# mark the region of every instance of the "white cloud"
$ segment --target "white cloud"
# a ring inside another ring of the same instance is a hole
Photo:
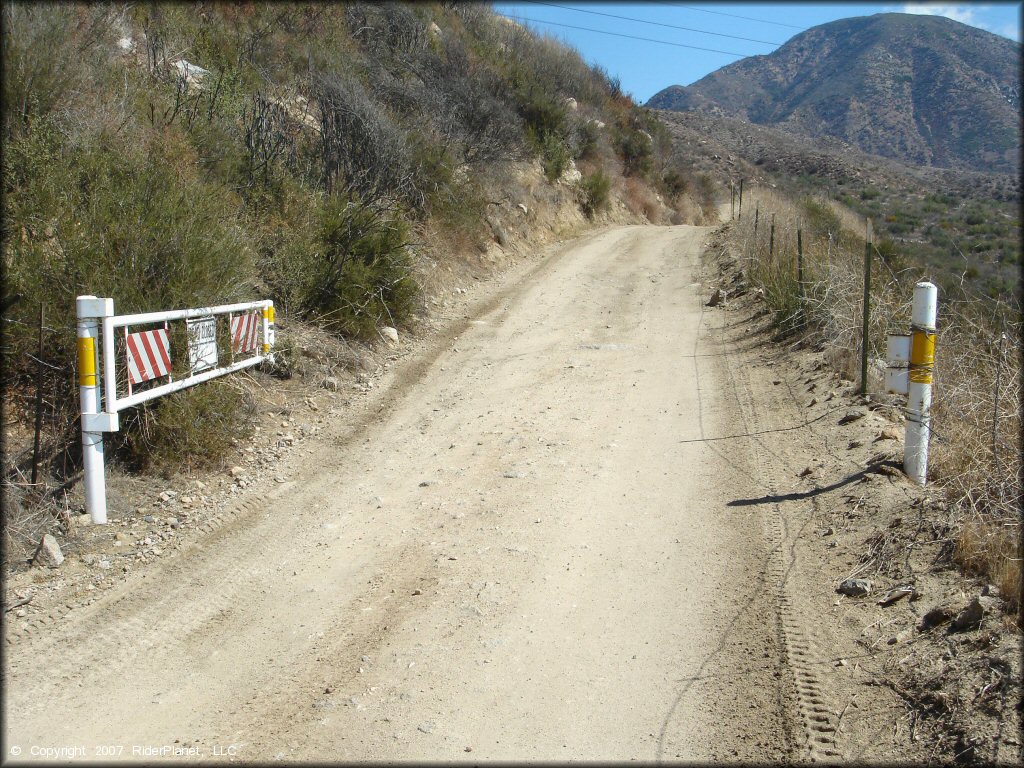
[[[976,10],[982,10],[985,6],[978,6],[930,3],[908,3],[903,6],[903,12],[910,14],[944,16],[959,22],[975,26],[983,26],[976,16]]]
[[[921,3],[906,3],[900,9],[903,13],[923,15],[944,16],[959,22],[980,28],[1014,40],[1020,40],[1021,32],[1017,24],[1011,23],[1002,24],[994,23],[989,19],[982,18],[992,9],[992,5],[973,4]]]

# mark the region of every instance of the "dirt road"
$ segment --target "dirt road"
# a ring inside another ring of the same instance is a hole
[[[501,289],[454,333],[390,371],[372,397],[282,470],[288,480],[251,495],[217,530],[94,603],[7,647],[6,745],[19,745],[24,760],[79,746],[87,758],[153,758],[163,746],[208,759],[629,760],[780,760],[833,754],[814,733],[816,686],[792,661],[801,654],[801,623],[774,584],[784,565],[771,513],[736,500],[761,498],[771,484],[770,469],[753,440],[701,441],[765,426],[774,406],[753,405],[768,373],[747,368],[727,315],[706,310],[697,283],[704,228],[617,227],[564,247]]]

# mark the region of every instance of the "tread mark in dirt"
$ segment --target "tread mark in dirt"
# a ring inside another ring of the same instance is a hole
[[[769,576],[775,585],[780,624],[780,644],[784,651],[788,668],[791,674],[804,733],[804,744],[807,759],[814,762],[842,757],[835,744],[836,718],[822,700],[821,687],[815,670],[822,662],[809,622],[805,620],[791,594],[790,575],[796,564],[794,545],[799,532],[791,532],[780,504],[773,500],[769,516],[762,518],[772,554]],[[735,365],[727,353],[724,358],[745,432],[750,433],[772,428],[776,425],[767,421],[751,389],[747,365]],[[752,464],[759,469],[760,480],[771,496],[779,496],[779,474],[792,469],[758,437],[752,436],[756,449],[749,442],[745,444]],[[725,328],[720,325],[724,350],[729,348],[724,336]],[[760,392],[761,397],[773,398],[771,393]],[[801,528],[808,525],[811,517],[807,516]]]
[[[178,550],[175,556],[156,563],[145,580],[118,584],[94,604],[70,614],[66,606],[60,616],[67,616],[65,628],[59,639],[35,632],[44,622],[36,621],[28,630],[9,636],[8,642],[28,643],[29,648],[19,652],[18,662],[11,665],[16,673],[37,672],[45,666],[46,675],[35,675],[55,687],[72,680],[85,685],[110,673],[108,660],[116,657],[121,665],[143,653],[152,657],[163,657],[170,654],[200,626],[223,615],[233,607],[236,594],[241,587],[264,576],[267,568],[266,562],[240,556],[233,560],[238,563],[252,562],[249,566],[225,570],[217,568],[226,548],[247,552],[260,551],[281,533],[277,527],[247,520],[255,513],[266,508],[280,490],[276,489],[264,498],[251,497],[228,508],[205,523],[201,528],[208,535],[198,537]],[[185,603],[199,583],[204,593],[203,610],[182,614],[174,608]],[[238,530],[223,530],[221,547],[212,546],[210,534],[233,522],[241,525],[256,523]],[[74,644],[76,654],[57,653],[53,646],[57,642]],[[100,612],[107,627],[117,627],[117,631],[97,632],[95,618]],[[154,571],[181,574],[177,579],[159,579]],[[172,590],[160,589],[161,584],[177,582]],[[48,698],[37,695],[34,700],[43,706]]]

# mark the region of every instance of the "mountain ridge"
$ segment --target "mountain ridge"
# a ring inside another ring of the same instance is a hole
[[[1020,169],[1020,43],[941,17],[888,13],[837,20],[802,32],[771,54],[750,57],[721,68],[689,86],[671,85],[648,100],[647,107],[676,111],[697,111],[781,128],[795,135],[836,138],[862,151],[920,165],[1012,173]]]

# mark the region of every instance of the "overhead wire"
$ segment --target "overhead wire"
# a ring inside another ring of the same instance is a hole
[[[742,19],[751,21],[802,30],[806,29],[800,26],[746,16],[724,12],[711,10],[677,3],[672,3],[672,5],[690,10]]]
[[[669,41],[655,39],[621,33],[612,32],[556,22],[540,20],[508,14],[506,17],[514,20],[562,27],[618,37],[643,41],[684,48],[733,56],[740,58],[747,58],[750,54],[740,53],[718,50]]]
[[[761,40],[678,25],[662,22],[653,21],[603,12],[579,8],[535,0],[527,0],[530,4],[544,6],[616,19],[680,30],[762,44],[774,46],[779,46],[785,43]]]

